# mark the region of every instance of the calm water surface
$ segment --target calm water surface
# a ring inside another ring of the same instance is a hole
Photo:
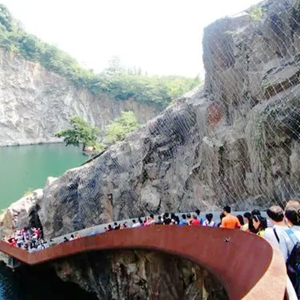
[[[21,198],[28,189],[35,189],[43,187],[48,176],[58,176],[63,174],[68,169],[76,167],[88,159],[88,157],[83,155],[80,148],[71,146],[65,147],[64,144],[45,144],[43,145],[17,146],[11,147],[0,147],[0,209],[6,208],[13,202]]]
[[[8,207],[13,202],[21,198],[28,189],[35,189],[43,187],[48,176],[60,176],[68,169],[73,168],[78,166],[89,158],[83,155],[80,148],[71,146],[65,147],[64,144],[46,144],[44,145],[16,146],[17,147],[0,147],[0,209]],[[26,267],[18,269],[14,272],[0,263],[0,300],[68,300],[97,299],[94,295],[86,293],[75,284],[65,283],[58,278],[52,269],[46,266],[36,267]]]
[[[73,283],[66,283],[60,280],[55,274],[53,269],[46,266],[48,265],[37,267],[22,267],[14,272],[10,269],[6,267],[1,262],[0,267],[0,300],[74,300],[97,300],[95,294],[90,294],[79,288],[79,286]]]

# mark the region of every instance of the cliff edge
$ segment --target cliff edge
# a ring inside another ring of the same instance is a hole
[[[159,107],[131,100],[116,100],[103,93],[102,96],[95,96],[87,89],[80,87],[75,87],[73,83],[65,77],[49,71],[42,67],[37,63],[31,62],[12,52],[6,51],[0,48],[0,146],[11,145],[18,145],[59,142],[62,140],[54,137],[56,132],[69,126],[69,121],[72,116],[79,115],[89,122],[103,129],[114,119],[120,116],[122,111],[127,110],[132,110],[135,114],[139,122],[143,124],[156,115],[159,111]]]
[[[154,213],[190,211],[196,208],[212,211],[227,203],[237,210],[247,210],[257,206],[264,209],[271,203],[281,202],[288,198],[299,197],[300,167],[299,117],[300,107],[299,58],[300,42],[300,1],[288,1],[279,0],[264,2],[258,6],[261,13],[258,19],[252,15],[250,10],[234,17],[225,18],[217,21],[205,29],[203,43],[206,78],[204,86],[193,95],[181,99],[134,133],[130,134],[124,142],[112,146],[98,158],[81,167],[67,171],[64,175],[44,188],[38,213],[46,238],[54,237],[97,224]],[[69,277],[58,271],[61,277],[77,282],[86,289],[100,294],[99,287],[93,287],[94,277],[90,267],[76,267],[76,261],[60,263],[61,268],[68,271]],[[131,265],[127,263],[122,276],[126,277]],[[89,258],[91,262],[96,262],[97,258]],[[137,261],[133,259],[133,265],[135,269]],[[155,286],[149,286],[149,290],[155,290]],[[112,258],[109,268],[115,263]]]

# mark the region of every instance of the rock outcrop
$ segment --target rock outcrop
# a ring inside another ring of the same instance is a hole
[[[28,195],[24,196],[19,200],[10,205],[0,216],[0,235],[1,237],[10,235],[14,233],[16,229],[27,227],[31,225],[35,227],[41,227],[37,211],[40,209],[40,203],[43,197],[43,189],[37,189]]]
[[[68,79],[48,71],[43,68],[38,64],[27,61],[12,52],[6,52],[0,48],[0,146],[7,145],[15,145],[45,143],[57,142],[62,140],[54,137],[56,132],[67,127],[72,116],[78,115],[84,118],[89,122],[98,126],[102,129],[114,119],[121,115],[121,111],[128,110],[132,110],[136,115],[140,123],[144,123],[155,116],[158,112],[158,108],[153,106],[131,100],[123,101],[118,101],[110,98],[105,94],[101,97],[96,97],[87,90],[80,88],[76,88]]]
[[[205,29],[203,44],[206,79],[204,86],[191,97],[182,99],[176,104],[167,108],[163,113],[132,134],[122,143],[111,147],[97,159],[86,165],[69,171],[53,184],[45,188],[43,202],[40,213],[40,217],[47,237],[56,236],[96,224],[116,220],[130,218],[149,213],[161,213],[167,211],[190,211],[196,208],[212,210],[226,203],[231,204],[235,209],[246,210],[254,206],[265,207],[272,203],[299,196],[299,186],[300,176],[299,169],[300,147],[299,138],[300,86],[297,73],[299,68],[298,58],[300,34],[300,24],[294,20],[300,12],[300,1],[270,1],[262,6],[263,16],[259,22],[254,22],[248,12],[233,18],[227,18],[217,21]]]
[[[126,300],[130,299],[135,300],[141,299],[146,300],[164,299],[173,300],[181,299],[194,300],[224,300],[228,299],[227,294],[218,280],[204,269],[188,261],[183,260],[171,255],[156,252],[140,251],[109,251],[111,252],[91,253],[85,255],[77,256],[76,259],[67,259],[60,263],[55,263],[55,269],[60,278],[66,281],[71,281],[76,283],[84,289],[92,293],[96,293],[97,297],[104,300]]]
[[[300,0],[270,0],[261,4],[263,14],[260,20],[255,22],[248,11],[235,17],[219,20],[205,29],[203,43],[206,78],[204,86],[192,96],[182,99],[132,134],[121,144],[112,146],[98,158],[79,168],[67,171],[63,176],[45,188],[39,216],[46,237],[50,238],[97,224],[154,213],[188,211],[196,208],[213,210],[226,203],[230,204],[236,209],[247,210],[256,206],[265,208],[271,203],[280,202],[292,197],[300,197],[299,183],[300,179],[300,130],[299,126],[300,100],[299,62],[300,38]],[[94,269],[77,265],[75,260],[69,259],[56,268],[63,278],[77,282],[83,287],[100,295],[104,280],[90,276]],[[134,252],[126,258],[134,264],[126,268],[121,267],[123,258],[118,257],[118,271],[114,271],[112,258],[108,259],[108,274],[105,267],[101,268],[106,276],[116,276],[113,281],[114,287],[109,289],[108,296],[118,294],[120,299],[128,292],[124,286],[116,284],[122,279],[135,280],[128,276],[131,267],[138,270]],[[101,256],[89,256],[90,265],[96,265]],[[162,274],[163,280],[161,284],[170,280]],[[101,275],[100,266],[96,273]],[[83,269],[86,273],[77,275]]]

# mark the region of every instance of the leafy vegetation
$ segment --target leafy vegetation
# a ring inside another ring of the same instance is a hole
[[[73,116],[70,121],[72,128],[70,129],[60,131],[54,135],[60,138],[64,138],[64,142],[66,142],[66,146],[70,145],[79,146],[81,143],[83,146],[83,152],[87,147],[91,147],[95,153],[99,153],[103,152],[108,145],[116,142],[123,141],[128,134],[138,128],[139,124],[136,117],[132,111],[125,112],[123,111],[120,118],[116,118],[112,123],[106,126],[106,133],[104,137],[104,143],[101,142],[101,136],[100,138],[101,130],[97,127],[92,125],[87,122],[82,118],[78,116]]]
[[[108,93],[113,98],[120,100],[132,99],[136,101],[155,104],[165,108],[172,100],[181,96],[201,83],[200,77],[188,78],[181,76],[149,76],[140,69],[126,69],[122,67],[119,59],[113,59],[107,69],[101,73],[97,75],[91,70],[84,69],[70,56],[66,53],[51,45],[45,43],[35,36],[24,31],[15,19],[14,20],[5,6],[0,4],[0,46],[8,51],[12,51],[31,61],[38,62],[48,70],[69,78],[75,86],[89,89],[94,95],[99,96],[104,93]]]
[[[97,127],[92,125],[87,122],[82,118],[78,116],[73,116],[70,121],[71,126],[73,127],[72,129],[62,130],[55,134],[55,136],[60,138],[64,138],[64,142],[66,142],[66,146],[71,145],[78,146],[82,143],[84,151],[87,147],[91,147],[99,152],[104,149],[104,145],[98,142],[98,138],[102,131]]]
[[[249,13],[254,22],[257,22],[262,18],[263,14],[263,10],[261,6],[252,6]]]
[[[124,139],[129,133],[133,131],[139,127],[139,124],[136,118],[136,117],[132,111],[125,112],[123,111],[121,116],[120,118],[116,118],[111,124],[106,126],[106,132],[105,141],[108,143],[113,143],[124,140]]]

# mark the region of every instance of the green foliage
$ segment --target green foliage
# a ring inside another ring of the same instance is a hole
[[[7,31],[11,31],[12,29],[12,17],[10,13],[7,9],[3,4],[0,4],[0,23],[4,26]]]
[[[262,18],[263,14],[263,10],[261,6],[252,6],[249,13],[254,22],[257,22]]]
[[[94,152],[97,153],[101,153],[106,149],[106,145],[103,143],[96,141],[98,142],[96,142],[92,145],[93,149]]]
[[[99,134],[100,136],[101,130],[97,127],[93,126],[85,121],[84,119],[78,116],[75,116],[71,118],[70,122],[73,128],[61,131],[55,134],[55,136],[60,138],[63,137],[65,142],[66,142],[66,146],[70,145],[79,146],[79,144],[83,144],[83,149],[86,147],[91,147],[101,149],[102,145],[97,141]]]
[[[201,84],[201,80],[199,77],[193,78],[188,78],[181,76],[147,76],[140,68],[136,69],[126,69],[116,62],[120,60],[113,59],[113,64],[98,76],[98,82],[95,83],[92,89],[97,89],[108,92],[113,97],[118,100],[123,100],[132,99],[139,102],[149,103],[150,102],[154,103],[162,107],[165,107],[170,104],[172,100],[177,98]]]
[[[0,4],[0,44],[2,48],[16,53],[31,61],[38,62],[46,69],[66,77],[70,79],[76,87],[88,88],[91,92],[97,96],[107,93],[113,98],[120,100],[132,99],[136,101],[155,104],[161,107],[166,107],[171,101],[189,91],[201,83],[200,78],[188,78],[181,76],[147,76],[140,68],[126,69],[122,66],[119,57],[114,57],[110,62],[109,67],[100,74],[95,75],[92,70],[87,70],[78,65],[77,61],[66,53],[51,45],[45,43],[35,36],[25,32],[13,18],[5,6]]]
[[[106,126],[106,133],[104,137],[105,143],[99,142],[100,138],[101,130],[97,127],[93,126],[85,121],[84,119],[78,116],[73,116],[70,121],[72,128],[70,129],[60,131],[54,135],[60,138],[64,138],[64,142],[66,142],[66,146],[71,145],[78,146],[83,143],[83,150],[87,147],[92,147],[93,151],[97,153],[103,152],[106,148],[108,144],[111,144],[116,142],[123,141],[128,134],[138,128],[139,124],[136,117],[132,111],[125,112],[123,111],[120,118],[116,118],[111,124]]]
[[[133,100],[146,103],[149,102],[153,102],[162,107],[166,107],[174,99],[176,99],[200,84],[202,80],[198,77],[194,78],[188,78],[181,76],[148,76],[142,73],[141,69],[136,70],[136,74],[132,69],[127,71],[123,69],[124,70],[119,70],[114,74],[108,74],[104,71],[100,76],[100,80],[103,90],[107,91],[115,98],[121,100],[133,99]]]
[[[123,111],[121,116],[120,118],[116,118],[111,124],[106,126],[106,132],[105,141],[108,143],[113,143],[124,140],[125,136],[139,127],[139,124],[136,118],[136,117],[132,111],[125,112]]]

